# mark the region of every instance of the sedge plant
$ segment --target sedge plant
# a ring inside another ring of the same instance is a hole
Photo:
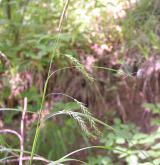
[[[29,160],[29,164],[32,165],[33,161],[34,160],[38,160],[46,162],[49,165],[54,165],[62,163],[69,161],[78,161],[82,163],[87,164],[86,162],[81,161],[77,159],[70,159],[69,157],[74,154],[81,151],[95,148],[99,149],[112,150],[115,148],[100,146],[92,146],[79,149],[70,153],[55,161],[48,160],[40,156],[35,154],[38,140],[39,137],[42,124],[49,118],[61,115],[67,115],[71,117],[75,120],[76,120],[83,132],[90,136],[93,136],[88,129],[85,121],[87,120],[90,125],[95,131],[96,133],[100,134],[100,133],[96,126],[96,122],[123,136],[112,127],[105,123],[93,117],[92,116],[85,105],[72,97],[66,94],[62,93],[56,93],[46,94],[49,80],[56,72],[61,70],[70,68],[71,67],[66,67],[53,72],[51,70],[52,65],[54,56],[55,56],[56,50],[60,41],[59,39],[62,28],[63,21],[70,1],[66,0],[64,6],[60,19],[58,27],[58,32],[57,36],[51,57],[49,66],[47,79],[46,79],[43,92],[40,108],[38,114],[38,118],[35,135],[34,138],[31,152],[25,151],[24,146],[24,127],[23,129],[24,123],[24,116],[26,112],[29,112],[26,107],[26,99],[25,101],[24,108],[22,112],[21,129],[21,133],[20,135],[16,132],[12,130],[4,130],[0,132],[1,133],[10,133],[15,135],[19,138],[21,145],[19,151],[18,149],[4,148],[5,147],[0,148],[0,151],[15,152],[20,154],[19,158],[17,161],[17,157],[7,157],[3,158],[6,160],[10,160],[10,162],[14,160],[19,162],[19,165],[22,165],[24,160]],[[77,112],[73,111],[70,109],[68,110],[64,109],[58,112],[53,113],[48,115],[44,117],[43,114],[43,109],[46,97],[53,94],[59,94],[68,97],[78,104],[81,110],[81,112]],[[94,81],[94,79],[88,74],[83,65],[79,63],[79,61],[75,58],[67,54],[63,55],[68,59],[75,65],[74,67],[78,69],[90,82]],[[105,69],[113,71],[113,69],[105,68],[99,68],[101,69]],[[5,109],[6,111],[10,110],[14,110],[12,109]],[[27,154],[31,156],[24,156],[24,154]],[[131,154],[129,150],[128,149],[128,154]],[[15,111],[19,111],[18,109],[14,109]],[[120,151],[123,152],[125,151]]]

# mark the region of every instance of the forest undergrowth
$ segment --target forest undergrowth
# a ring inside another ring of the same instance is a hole
[[[159,34],[160,4],[158,0],[141,0],[137,1],[127,0],[122,2],[117,0],[113,1],[107,0],[75,2],[72,0],[36,1],[9,1],[2,0],[0,8],[0,59],[1,63],[0,68],[0,152],[0,164],[39,165],[40,164],[55,165],[59,165],[63,164],[70,165],[82,164],[95,165],[160,165],[159,125],[160,123],[159,116],[160,108],[159,104],[160,98],[159,85],[160,69],[159,44],[160,38]]]

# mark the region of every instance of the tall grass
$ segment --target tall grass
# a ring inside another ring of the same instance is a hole
[[[55,72],[52,73],[51,70],[52,65],[54,56],[55,56],[56,50],[58,46],[59,42],[59,39],[62,28],[63,21],[65,17],[65,14],[67,10],[69,4],[69,0],[66,0],[64,6],[60,19],[58,27],[58,31],[57,38],[55,42],[54,48],[51,56],[50,63],[48,71],[48,75],[46,80],[45,83],[40,107],[38,120],[35,134],[32,147],[30,162],[30,165],[32,165],[33,157],[36,150],[36,146],[38,141],[39,133],[40,135],[41,124],[44,122],[42,114],[43,110],[44,102],[45,102],[46,92],[48,85],[48,83],[50,79]],[[81,128],[86,134],[90,135],[90,132],[89,132],[85,123],[83,119],[78,115],[75,112],[63,110],[64,111],[62,111],[58,113],[63,113],[69,115],[75,119],[79,124]],[[89,75],[84,68],[83,65],[80,64],[77,59],[72,57],[68,55],[64,55],[68,58],[73,62],[80,72],[81,72],[91,81],[94,79],[90,76]],[[90,117],[91,115],[86,107],[81,103],[74,99],[80,106],[83,112],[87,117],[89,121],[91,126],[98,131],[95,125],[95,123]]]
[[[100,135],[99,131],[96,126],[96,122],[108,128],[121,136],[125,137],[119,132],[115,129],[109,125],[101,121],[96,118],[92,117],[92,115],[88,110],[86,106],[82,103],[70,96],[62,93],[58,94],[64,95],[70,98],[80,106],[81,112],[77,112],[70,110],[62,110],[56,113],[51,114],[47,116],[43,117],[43,110],[46,97],[51,94],[46,95],[48,85],[50,78],[56,73],[51,71],[51,68],[53,63],[53,59],[54,57],[60,41],[59,39],[62,29],[63,21],[65,17],[65,14],[69,5],[70,0],[66,0],[64,6],[60,19],[58,27],[58,32],[54,47],[52,52],[49,66],[47,79],[46,79],[43,92],[40,109],[39,108],[38,115],[38,119],[36,127],[36,130],[32,146],[32,148],[31,152],[25,151],[23,147],[24,145],[24,141],[21,141],[21,136],[16,132],[12,130],[3,130],[3,133],[11,133],[15,135],[19,138],[22,143],[20,148],[19,150],[14,149],[4,148],[0,149],[0,151],[5,151],[7,150],[11,152],[12,151],[17,152],[20,154],[20,158],[18,159],[19,163],[19,165],[23,165],[23,160],[29,160],[29,164],[31,165],[33,164],[33,160],[39,160],[44,161],[48,163],[48,165],[53,165],[61,163],[68,161],[78,161],[82,163],[87,164],[87,163],[81,161],[76,159],[69,159],[70,156],[78,152],[89,149],[94,149],[92,148],[100,149],[113,150],[115,149],[111,147],[97,146],[92,146],[79,149],[68,154],[53,162],[53,161],[45,159],[40,156],[35,154],[38,141],[42,124],[48,119],[59,115],[68,115],[77,121],[83,132],[85,132],[87,135],[92,136],[92,135],[88,129],[86,124],[86,120],[87,120],[91,127]],[[70,60],[75,66],[88,80],[92,82],[94,80],[86,71],[82,64],[80,64],[78,60],[75,58],[69,55],[65,54],[64,56]],[[22,121],[21,128],[22,126],[23,128],[23,123],[24,113],[22,113]],[[115,71],[115,70],[107,68],[102,68],[100,69],[105,69],[113,71]],[[128,150],[128,154],[132,154],[130,150]],[[24,154],[28,154],[31,156],[24,156]],[[7,157],[3,159],[9,159],[12,157]],[[13,110],[17,111],[21,110],[15,109]],[[145,156],[146,156],[143,152],[141,153]],[[24,131],[22,127],[22,133],[23,135],[23,130]],[[124,138],[128,141],[127,137]],[[70,67],[66,67],[65,69],[69,68]],[[12,110],[10,109],[4,109],[7,110]],[[123,152],[125,151],[121,151],[119,152]],[[55,93],[50,93],[53,94]]]
[[[60,21],[58,27],[58,31],[57,40],[56,40],[54,48],[51,56],[50,63],[48,71],[48,75],[47,78],[45,82],[42,98],[41,105],[40,107],[38,120],[37,125],[36,131],[32,147],[30,162],[30,165],[32,165],[33,156],[35,152],[38,139],[40,132],[41,125],[43,121],[42,113],[45,100],[46,92],[49,80],[51,76],[51,69],[53,61],[53,57],[55,56],[56,50],[59,42],[59,38],[60,32],[61,34],[63,20],[65,16],[65,14],[67,10],[69,4],[69,0],[66,0],[65,3],[60,19]]]

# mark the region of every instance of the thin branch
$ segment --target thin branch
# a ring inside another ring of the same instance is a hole
[[[21,135],[17,132],[13,130],[7,129],[2,129],[4,130],[0,130],[0,134],[4,133],[2,134],[10,133],[16,135],[19,139],[21,142]]]
[[[69,3],[70,0],[66,0],[65,5],[62,12],[59,23],[58,30],[61,31],[62,25],[62,23],[66,14],[66,13]]]
[[[127,117],[123,104],[121,102],[119,94],[118,93],[116,97],[117,101],[117,104],[119,108],[120,112],[120,114],[122,117],[123,122],[126,123],[127,119]]]
[[[24,130],[25,120],[25,116],[27,109],[27,99],[25,96],[24,101],[24,107],[21,120],[21,131],[20,136],[21,134],[20,147],[21,151],[20,152],[19,165],[22,165],[23,164],[23,160],[24,146]]]
[[[8,108],[0,108],[0,111],[13,111],[22,112],[22,113],[24,112],[20,109]],[[38,112],[27,111],[27,113],[36,114]]]
[[[52,162],[42,157],[36,156],[35,157],[34,155],[33,160],[37,160],[42,161],[48,163]],[[16,159],[4,160],[3,162],[9,163],[10,162],[20,162],[20,159],[21,158],[18,158]],[[30,156],[24,156],[23,158],[22,156],[21,160],[28,161],[26,160],[30,160]]]

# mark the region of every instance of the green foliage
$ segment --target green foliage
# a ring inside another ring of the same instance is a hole
[[[126,17],[122,22],[122,31],[125,43],[125,45],[126,49],[131,48],[134,50],[138,51],[144,58],[148,58],[150,54],[154,51],[160,51],[159,38],[159,27],[160,11],[159,13],[160,6],[159,1],[155,0],[142,0],[136,3],[138,4],[134,6],[131,10],[127,12],[127,16]]]
[[[109,146],[114,149],[105,153],[105,156],[99,155],[98,156],[94,158],[90,156],[88,159],[91,165],[92,164],[98,164],[107,165],[108,163],[112,165],[112,164],[116,164],[119,165],[124,163],[122,162],[125,162],[129,165],[140,165],[151,165],[153,164],[158,165],[160,162],[160,158],[159,160],[160,153],[158,152],[160,145],[155,142],[159,139],[160,131],[158,130],[150,135],[142,133],[132,124],[122,124],[120,120],[115,118],[113,128],[118,132],[120,132],[120,134],[115,134],[115,132],[111,132],[105,131],[103,136],[100,141],[105,146]],[[118,149],[119,149],[126,152],[119,152]],[[118,161],[121,160],[120,162]]]
[[[132,10],[128,11],[126,18],[120,21],[122,28],[122,33],[116,29],[119,22],[115,20],[108,11],[108,7],[114,6],[114,2],[105,0],[93,1],[86,0],[82,1],[71,0],[65,15],[61,22],[60,18],[65,4],[65,0],[38,0],[34,1],[8,0],[0,0],[0,51],[4,52],[11,63],[9,68],[4,68],[3,63],[0,63],[0,70],[9,76],[3,80],[4,85],[0,97],[1,100],[0,105],[3,106],[5,101],[3,101],[8,99],[11,93],[11,86],[9,83],[10,77],[14,78],[17,72],[29,70],[36,74],[37,72],[43,74],[46,79],[48,65],[52,60],[55,67],[60,68],[58,71],[69,68],[76,68],[81,72],[84,77],[92,81],[93,79],[78,59],[79,58],[85,58],[78,50],[83,50],[88,54],[92,54],[91,45],[94,44],[113,46],[111,45],[118,42],[118,48],[124,44],[126,49],[131,48],[144,56],[147,59],[152,51],[160,52],[159,36],[160,4],[158,0],[142,0],[137,3]],[[33,151],[27,153],[33,156],[37,146],[37,153],[44,156],[47,159],[58,160],[66,154],[78,147],[77,141],[83,140],[86,145],[90,145],[85,136],[87,134],[90,138],[100,134],[99,130],[96,126],[97,120],[92,115],[84,104],[73,98],[62,93],[73,101],[65,103],[63,102],[54,103],[53,109],[42,119],[44,104],[46,97],[48,81],[55,72],[51,73],[49,69],[49,73],[45,84],[43,81],[44,90],[42,99],[41,94],[34,83],[27,91],[23,91],[17,98],[20,103],[21,98],[28,97],[28,109],[32,112],[36,112],[40,109],[40,116],[36,131],[36,137],[32,149],[31,146],[33,141],[36,121],[31,122],[30,130],[26,132],[27,140],[25,148]],[[159,130],[149,135],[140,132],[137,127],[131,124],[123,124],[119,119],[115,119],[112,127],[100,121],[97,123],[104,125],[112,131],[104,130],[104,134],[100,139],[100,143],[105,147],[99,147],[100,149],[109,147],[111,149],[104,152],[93,155],[89,151],[87,160],[90,165],[118,165],[122,164],[135,165],[149,165],[151,164],[160,165],[160,145],[156,142],[160,135]],[[16,119],[19,122],[20,111],[5,112],[3,116],[5,124],[17,126]],[[0,143],[1,147],[6,146],[9,148],[19,148],[18,140],[9,136],[5,135],[5,139],[0,136]],[[145,106],[154,112],[157,116],[159,114],[160,105],[148,104]],[[6,154],[0,154],[1,157],[6,157],[12,152],[16,152],[14,149],[9,151],[5,148]],[[62,25],[62,32],[59,34],[58,24]],[[117,71],[111,68],[106,68],[111,71]],[[109,92],[113,87],[107,87]],[[115,52],[115,57],[119,53]],[[12,147],[8,146],[7,141]],[[62,118],[58,118],[60,114]],[[159,119],[156,123],[160,123]],[[89,133],[93,130],[93,134]],[[34,117],[31,114],[30,118]],[[56,164],[52,162],[49,164]]]
[[[68,152],[70,151],[68,150],[73,148],[72,147],[76,141],[75,136],[76,131],[78,133],[76,130],[76,126],[73,125],[73,121],[71,120],[66,120],[62,121],[61,119],[61,123],[57,125],[58,124],[54,124],[54,122],[46,122],[44,127],[41,131],[41,135],[38,141],[37,148],[39,154],[41,155],[45,155],[46,158],[52,160],[57,160]],[[68,139],[70,139],[69,143],[68,144]]]
[[[48,65],[47,58],[51,55],[56,38],[57,28],[59,20],[64,4],[63,0],[57,1],[58,0],[46,1],[39,0],[37,1],[29,1],[23,2],[15,0],[11,2],[9,1],[1,1],[1,21],[0,36],[1,34],[0,43],[0,48],[11,60],[13,65],[20,65],[21,59],[29,61],[29,60],[36,61],[38,60],[40,64]],[[68,54],[75,51],[73,47],[77,43],[81,45],[86,48],[90,40],[89,34],[95,29],[91,26],[96,20],[96,15],[94,14],[98,9],[98,13],[101,13],[100,9],[106,9],[103,7],[97,6],[97,2],[87,2],[87,6],[85,2],[71,1],[67,14],[67,20],[64,21],[63,33],[60,34],[59,39],[60,41],[55,56],[58,57],[59,56],[59,52]],[[14,57],[20,57],[19,59]],[[72,14],[68,13],[72,12]]]
[[[158,125],[159,126],[160,125],[160,121],[159,117],[160,113],[160,104],[159,104],[148,103],[144,104],[144,107],[151,111],[152,113],[156,115],[156,116],[152,121],[152,123]]]
[[[112,165],[113,164],[111,159],[110,158],[105,156],[100,156],[94,157],[90,156],[92,157],[88,157],[88,163],[94,165],[109,165],[107,164]],[[117,165],[116,163],[115,165]]]

